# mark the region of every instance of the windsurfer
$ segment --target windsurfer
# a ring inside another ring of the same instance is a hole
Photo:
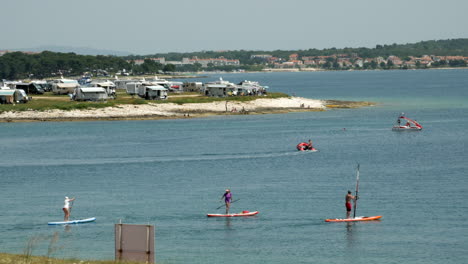
[[[357,197],[352,195],[350,190],[348,192],[345,198],[345,204],[347,212],[346,217],[346,218],[350,218],[350,214],[352,209],[352,206],[351,201],[356,201],[357,199]]]
[[[232,201],[232,192],[231,194],[230,189],[226,189],[225,192],[221,198],[221,200],[224,198],[226,209],[226,214],[228,214],[229,213],[230,205]]]

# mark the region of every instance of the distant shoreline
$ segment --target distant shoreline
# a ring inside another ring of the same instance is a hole
[[[209,103],[191,103],[182,105],[171,103],[153,103],[142,105],[133,105],[129,104],[97,109],[77,110],[57,110],[38,111],[34,110],[22,111],[11,111],[0,113],[0,122],[28,122],[97,121],[126,120],[150,120],[173,119],[195,118],[213,116],[230,115],[275,114],[295,112],[324,111],[335,108],[356,108],[376,105],[372,102],[364,102],[329,100],[318,100],[299,97],[290,97],[286,98],[268,99],[260,98],[252,101],[244,102],[220,101]]]

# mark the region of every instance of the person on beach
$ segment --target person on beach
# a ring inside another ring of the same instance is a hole
[[[229,189],[226,189],[225,192],[221,198],[221,200],[224,198],[226,209],[226,214],[228,214],[229,213],[230,205],[232,201],[232,194]]]
[[[345,204],[347,212],[346,217],[346,218],[350,218],[350,214],[352,209],[352,205],[351,201],[353,201],[357,200],[357,197],[354,196],[350,193],[352,192],[348,190],[348,192],[345,198]]]
[[[71,198],[70,200],[70,198],[66,196],[64,202],[63,210],[64,212],[64,221],[68,221],[70,216],[70,207],[71,209],[70,202],[71,202],[75,200],[75,198]]]

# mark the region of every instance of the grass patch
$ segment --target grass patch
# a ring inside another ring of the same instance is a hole
[[[158,100],[154,101],[150,100],[145,100],[136,96],[127,95],[124,91],[118,91],[116,100],[109,100],[105,102],[83,102],[71,101],[68,95],[54,95],[50,93],[34,96],[32,101],[25,104],[18,104],[14,105],[10,104],[4,104],[0,105],[0,113],[8,111],[29,111],[27,110],[44,111],[56,109],[65,111],[76,110],[82,110],[103,108],[126,104],[138,105],[150,103],[173,103],[177,104],[198,103],[206,103],[222,101],[245,102],[263,98],[278,98],[289,97],[289,95],[282,93],[270,93],[265,96],[258,97],[254,96],[224,97],[225,98],[201,96],[193,96],[199,94],[193,93],[169,94],[168,100]]]

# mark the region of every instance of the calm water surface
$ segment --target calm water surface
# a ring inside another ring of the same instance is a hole
[[[1,172],[0,197],[0,252],[22,253],[31,238],[35,238],[34,255],[45,255],[51,238],[55,233],[60,237],[53,256],[88,259],[114,259],[113,224],[120,222],[134,224],[154,224],[156,228],[156,258],[159,263],[350,263],[365,262],[388,263],[466,263],[468,259],[468,207],[466,203],[468,156],[468,70],[284,73],[235,74],[221,76],[228,81],[256,80],[273,90],[310,98],[353,100],[370,100],[380,103],[376,107],[318,112],[270,115],[214,117],[199,119],[146,121],[14,123],[0,123]],[[382,221],[349,224],[339,223],[325,223],[324,218],[345,217],[344,197],[348,189],[354,190],[356,163],[361,163],[360,198],[357,215],[383,215]],[[231,188],[235,199],[241,199],[232,205],[233,212],[259,210],[257,217],[234,219],[208,219],[205,213],[216,213],[220,198],[225,188]],[[63,219],[62,208],[64,195],[77,197],[72,213],[73,218],[97,217],[97,222],[67,228],[48,226],[47,222]],[[425,129],[421,132],[399,133],[390,130],[400,111],[419,121]],[[295,152],[295,144],[310,139],[319,150],[316,154]],[[211,75],[205,81],[216,80],[221,75]]]

